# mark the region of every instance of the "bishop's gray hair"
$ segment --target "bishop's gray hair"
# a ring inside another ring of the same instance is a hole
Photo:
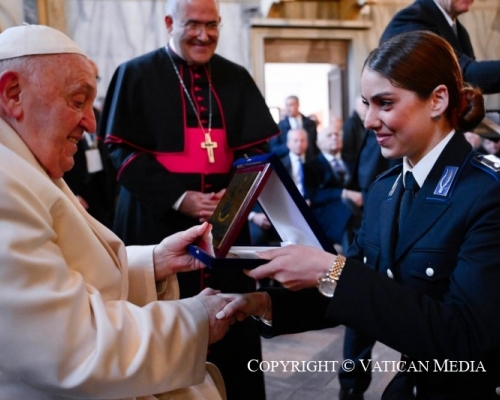
[[[174,19],[178,16],[179,6],[182,1],[190,1],[188,0],[166,0],[165,7],[165,15],[171,15]],[[219,0],[213,0],[217,3],[217,8],[220,9],[219,2]]]
[[[177,0],[166,0],[165,5],[165,14],[168,15],[175,17],[178,11],[178,7],[179,1]]]

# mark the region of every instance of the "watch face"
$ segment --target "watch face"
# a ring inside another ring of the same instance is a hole
[[[333,297],[337,283],[336,281],[331,279],[332,278],[323,278],[320,283],[318,287],[319,292],[323,295],[327,297]]]

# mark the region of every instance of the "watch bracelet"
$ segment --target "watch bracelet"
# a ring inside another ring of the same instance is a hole
[[[346,257],[342,256],[343,255],[338,255],[336,258],[327,274],[331,279],[338,281],[338,280],[346,262]]]
[[[338,255],[328,271],[318,278],[317,282],[316,287],[319,287],[323,279],[327,279],[328,278],[334,280],[338,280],[341,273],[344,267],[346,260],[345,256],[339,255]]]

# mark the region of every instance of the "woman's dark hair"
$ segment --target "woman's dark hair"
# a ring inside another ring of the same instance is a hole
[[[484,117],[484,99],[480,90],[464,83],[460,67],[452,47],[441,37],[429,31],[414,31],[395,36],[370,53],[364,64],[363,69],[367,68],[390,80],[393,85],[414,92],[423,100],[428,99],[436,87],[441,84],[447,87],[449,95],[449,103],[445,114],[453,128],[459,131],[468,131],[474,129]]]

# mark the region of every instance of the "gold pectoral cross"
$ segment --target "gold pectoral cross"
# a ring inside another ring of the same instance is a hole
[[[211,138],[210,133],[205,133],[205,141],[201,143],[201,148],[208,150],[207,151],[208,156],[209,160],[209,163],[213,163],[215,162],[214,153],[214,149],[218,147],[218,146],[217,142],[212,142]]]

